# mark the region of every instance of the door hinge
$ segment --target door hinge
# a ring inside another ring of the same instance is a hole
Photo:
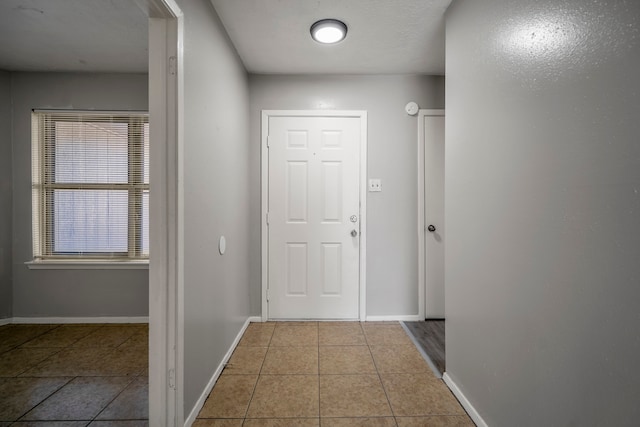
[[[168,66],[169,70],[169,74],[175,76],[177,72],[177,68],[176,63],[177,63],[177,59],[175,56],[171,56],[170,58],[169,56],[169,62]]]
[[[266,224],[269,225],[269,214],[267,211],[266,216]]]
[[[268,135],[267,138],[267,148],[270,148],[270,135]]]
[[[267,287],[266,294],[266,301],[269,302],[270,300],[270,293],[268,288]]]
[[[168,373],[169,386],[171,389],[175,389],[175,369],[170,369]]]

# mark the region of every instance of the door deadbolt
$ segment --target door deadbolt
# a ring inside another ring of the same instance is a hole
[[[436,227],[433,225],[429,225],[427,228],[429,232],[434,232],[436,231]]]
[[[352,230],[350,234],[351,234],[352,237],[356,237],[358,234],[357,230],[353,229],[355,230]]]

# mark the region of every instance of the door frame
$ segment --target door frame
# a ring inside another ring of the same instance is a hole
[[[262,110],[261,121],[261,288],[262,292],[261,317],[263,322],[268,321],[268,303],[267,299],[269,254],[267,216],[269,195],[268,191],[269,163],[267,141],[269,133],[269,118],[274,117],[325,117],[358,118],[360,122],[360,169],[359,182],[360,210],[359,215],[360,219],[359,266],[359,321],[365,321],[366,317],[366,208],[367,193],[366,189],[367,167],[367,111],[361,110]]]
[[[184,383],[183,308],[183,219],[182,163],[184,100],[183,69],[183,39],[184,19],[182,11],[174,0],[134,0],[149,16],[149,84],[150,146],[150,241],[149,288],[149,425],[164,427],[184,425],[183,388]]]
[[[432,116],[440,117],[445,116],[445,109],[420,109],[418,113],[418,140],[417,144],[418,180],[417,186],[418,192],[417,196],[418,204],[418,265],[419,269],[418,274],[419,284],[418,288],[419,292],[418,298],[419,304],[419,314],[420,319],[425,319],[428,314],[426,311],[426,299],[428,296],[426,290],[427,284],[426,280],[425,249],[425,244],[426,240],[425,235],[426,230],[425,217],[425,180],[426,176],[425,163],[425,145],[424,140],[425,136],[424,121],[425,117]]]

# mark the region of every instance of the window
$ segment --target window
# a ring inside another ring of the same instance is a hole
[[[148,114],[123,112],[112,113],[94,112],[34,111],[32,118],[32,154],[33,244],[35,261],[52,260],[140,260],[149,259],[149,137]]]

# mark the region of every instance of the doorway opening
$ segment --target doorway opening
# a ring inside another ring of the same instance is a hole
[[[441,378],[445,370],[445,285],[444,268],[445,264],[444,183],[445,151],[445,110],[419,110],[418,119],[418,215],[420,302],[420,316],[425,321],[413,322],[404,322],[403,327],[412,335],[417,346],[423,350],[423,354],[436,374]]]
[[[182,238],[183,234],[180,177],[182,170],[181,148],[183,143],[182,123],[183,113],[183,59],[182,55],[183,31],[183,13],[173,0],[137,0],[149,15],[149,98],[150,132],[150,185],[153,190],[150,200],[150,251],[149,282],[149,425],[175,426],[184,424],[183,393],[183,361],[182,258]]]

